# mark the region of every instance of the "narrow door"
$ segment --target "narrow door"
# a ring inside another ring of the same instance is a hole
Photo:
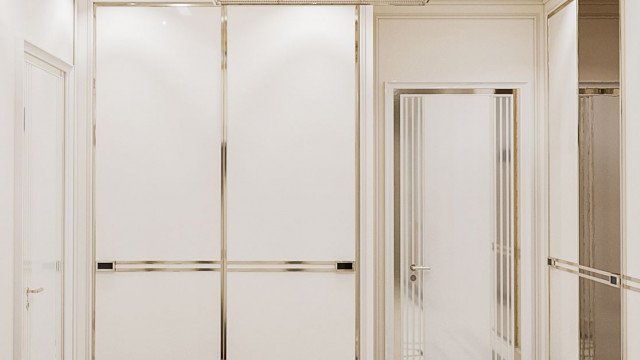
[[[207,6],[98,6],[96,10],[95,185],[95,338],[94,355],[97,360],[127,359],[150,360],[188,359],[193,360],[220,359],[220,165],[219,78],[217,70],[220,66],[219,33],[220,9]]]
[[[62,261],[64,209],[64,72],[30,55],[26,55],[24,67],[24,116],[22,146],[22,169],[21,180],[22,196],[21,200],[23,271],[23,314],[23,359],[62,359]]]
[[[462,360],[495,359],[514,359],[517,333],[516,305],[517,301],[516,272],[517,265],[515,207],[515,145],[514,96],[512,90],[498,95],[494,90],[431,90],[416,94],[399,95],[397,101],[395,160],[395,223],[396,359]]]

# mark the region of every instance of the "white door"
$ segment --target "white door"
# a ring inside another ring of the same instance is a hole
[[[23,359],[46,360],[62,358],[62,266],[64,199],[64,72],[34,57],[27,55],[24,67],[25,90],[24,97],[25,101],[22,146],[22,191],[21,206],[22,210],[23,284]]]
[[[395,246],[396,338],[395,359],[464,360],[497,359],[513,359],[515,355],[516,323],[515,309],[517,291],[514,285],[516,275],[514,197],[515,147],[514,96],[512,91],[476,90],[418,90],[416,94],[397,95],[395,162]]]

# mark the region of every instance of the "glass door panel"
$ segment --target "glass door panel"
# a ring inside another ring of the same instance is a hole
[[[396,296],[400,296],[400,306],[396,308],[395,359],[515,359],[518,335],[517,240],[515,157],[516,124],[514,92],[506,89],[501,96],[491,89],[418,89],[406,90],[407,95],[396,95],[397,106],[395,159],[397,168],[395,181],[396,195],[396,237],[395,246]]]

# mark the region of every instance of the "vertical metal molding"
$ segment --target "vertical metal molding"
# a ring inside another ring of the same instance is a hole
[[[221,74],[221,190],[221,269],[221,329],[220,359],[227,360],[227,120],[227,51],[228,47],[227,40],[227,6],[221,6]]]
[[[355,359],[360,360],[361,354],[361,262],[361,248],[360,244],[361,238],[361,164],[360,160],[361,152],[360,133],[361,125],[360,80],[361,78],[360,73],[361,69],[360,62],[360,17],[361,7],[358,5],[355,6],[355,115],[355,194],[355,286]]]
[[[95,350],[96,340],[95,336],[96,330],[96,271],[95,267],[96,257],[96,182],[96,113],[96,84],[97,68],[96,64],[97,52],[97,26],[96,15],[97,7],[95,3],[91,5],[92,12],[91,16],[92,24],[91,28],[93,32],[91,35],[92,43],[91,75],[91,127],[90,132],[91,156],[90,154],[91,182],[90,209],[91,213],[90,218],[91,256],[90,266],[91,276],[91,282],[90,286],[91,290],[91,316],[90,320],[91,338],[90,349],[91,359],[95,360],[96,356]]]

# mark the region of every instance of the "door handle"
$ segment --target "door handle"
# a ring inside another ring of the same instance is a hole
[[[414,264],[413,264],[411,265],[410,266],[410,270],[413,271],[431,271],[431,267],[427,266],[418,266]]]
[[[26,291],[27,294],[36,294],[40,293],[44,291],[44,288],[42,287],[40,287],[35,289],[31,288],[27,288]]]

